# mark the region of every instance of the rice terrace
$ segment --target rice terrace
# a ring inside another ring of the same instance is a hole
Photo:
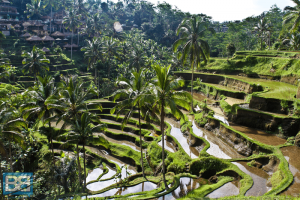
[[[154,200],[197,199],[291,200],[300,198],[300,103],[300,0],[243,1],[243,5],[234,0],[212,0],[201,8],[202,1],[191,0],[181,1],[97,0],[0,0],[0,169],[1,185],[0,200],[13,199],[51,200],[106,199],[150,199]],[[251,2],[256,5],[257,10],[246,9]],[[217,9],[225,9],[228,14],[223,16]]]

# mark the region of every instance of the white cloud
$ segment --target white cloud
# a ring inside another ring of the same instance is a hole
[[[202,13],[212,17],[214,21],[226,21],[241,20],[250,16],[254,15],[258,15],[265,11],[269,10],[272,5],[277,4],[278,7],[282,9],[286,6],[294,6],[294,3],[290,0],[162,0],[161,3],[165,1],[170,4],[185,12],[189,12],[193,14],[197,14]],[[151,2],[156,5],[158,1],[156,0],[147,0]],[[114,0],[112,1],[116,2],[119,0]]]

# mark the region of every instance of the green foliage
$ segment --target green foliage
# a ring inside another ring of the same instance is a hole
[[[233,43],[229,43],[226,47],[226,48],[228,55],[229,56],[233,56],[234,52],[235,54],[236,49],[235,45]]]
[[[211,171],[217,171],[215,172],[221,171],[230,166],[229,165],[229,164],[225,162],[220,159],[211,157],[205,157],[195,160],[193,160],[190,166],[190,173],[196,175],[198,175],[205,172],[206,171],[210,170]]]

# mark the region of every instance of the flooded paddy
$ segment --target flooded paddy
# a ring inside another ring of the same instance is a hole
[[[280,194],[283,195],[289,195],[295,197],[299,197],[300,195],[300,161],[299,157],[300,153],[300,148],[295,146],[291,146],[289,147],[284,147],[280,149],[282,152],[284,156],[289,163],[289,168],[292,173],[294,177],[294,179],[292,183],[287,189],[287,190]]]

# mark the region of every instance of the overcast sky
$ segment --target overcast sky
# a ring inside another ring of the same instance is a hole
[[[160,1],[160,3],[164,2],[164,1],[174,6],[176,6],[181,10],[185,12],[189,12],[193,14],[198,14],[202,13],[212,17],[214,21],[221,21],[219,22],[228,21],[241,20],[253,15],[260,15],[264,11],[269,10],[271,6],[275,4],[282,9],[286,6],[294,6],[295,4],[290,0],[166,0]],[[158,1],[156,0],[146,0],[156,5]],[[115,2],[118,2],[118,0],[111,0]]]

